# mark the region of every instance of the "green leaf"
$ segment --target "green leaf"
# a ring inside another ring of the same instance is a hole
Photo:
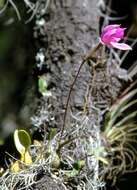
[[[112,127],[117,119],[123,112],[124,111],[128,108],[130,108],[128,107],[133,105],[129,103],[129,102],[134,95],[137,94],[137,89],[136,89],[134,90],[133,90],[120,99],[119,101],[110,108],[110,121],[108,122],[108,126],[107,126],[108,128]]]
[[[108,162],[107,158],[101,157],[97,157],[97,159],[106,165],[109,165],[109,160]]]
[[[28,147],[29,147],[31,143],[31,139],[30,136],[27,131],[23,130],[15,130],[14,135],[14,142],[17,150],[20,154],[24,156],[24,155],[28,149]]]
[[[74,163],[74,167],[76,170],[80,170],[84,167],[85,163],[85,161],[83,160],[78,160],[78,161]]]
[[[119,127],[127,123],[128,124],[135,118],[137,117],[137,111],[133,111],[135,112],[132,112],[121,120],[115,125],[115,127]]]
[[[11,164],[11,166],[10,170],[15,173],[19,172],[21,168],[20,167],[20,162],[18,160],[16,161],[15,162]]]
[[[28,151],[27,150],[23,156],[21,156],[21,160],[24,162],[26,162],[24,163],[29,165],[32,164],[32,159]]]
[[[137,103],[137,99],[134,100],[128,103],[122,108],[121,112],[124,112],[125,111]]]
[[[40,78],[39,76],[38,84],[38,88],[40,93],[44,96],[46,95],[48,85],[47,84],[46,77],[45,76],[41,76]]]
[[[52,156],[52,160],[50,164],[51,164],[51,167],[56,169],[59,168],[60,164],[60,159],[59,155],[55,152],[54,153]]]
[[[50,129],[48,140],[50,141],[54,138],[57,133],[57,129],[55,128],[51,128],[51,131]]]
[[[65,172],[66,176],[70,178],[72,178],[78,175],[81,170],[85,165],[85,160],[78,160],[78,161],[74,163],[73,168],[73,169]]]
[[[66,176],[70,178],[72,178],[78,175],[79,174],[79,170],[76,170],[74,167],[72,170],[68,171],[65,172]]]

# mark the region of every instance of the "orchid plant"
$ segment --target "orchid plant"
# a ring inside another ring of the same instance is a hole
[[[114,48],[121,50],[132,50],[132,47],[125,43],[120,43],[120,39],[121,41],[124,37],[124,33],[126,28],[121,27],[121,25],[115,24],[110,24],[112,25],[108,25],[103,28],[101,34],[99,38],[99,43],[92,49],[91,50],[84,58],[82,62],[79,67],[79,68],[70,88],[68,96],[66,103],[66,107],[63,120],[63,125],[62,127],[60,140],[61,140],[65,127],[67,112],[69,104],[70,97],[74,86],[79,74],[81,69],[85,62],[89,61],[90,60],[94,60],[96,52],[100,49],[101,46],[105,45],[111,48],[111,47]]]
[[[133,171],[133,161],[137,162],[136,156],[137,152],[131,144],[130,146],[130,142],[137,143],[137,141],[132,138],[137,136],[137,131],[134,123],[130,122],[130,120],[135,118],[137,112],[135,112],[131,115],[130,113],[126,118],[126,123],[123,114],[125,110],[126,110],[136,103],[131,98],[137,93],[137,89],[129,94],[121,98],[118,103],[114,104],[110,109],[110,111],[108,114],[107,122],[104,122],[104,131],[102,131],[102,140],[105,145],[95,149],[92,153],[97,160],[100,161],[111,177],[112,172],[117,176],[120,172]],[[109,25],[104,27],[101,34],[99,39],[99,43],[93,48],[87,56],[85,56],[79,68],[76,76],[70,88],[69,94],[67,99],[66,108],[64,116],[62,129],[59,135],[59,143],[58,140],[58,136],[54,130],[52,131],[45,141],[46,141],[46,146],[43,144],[38,145],[40,154],[37,155],[36,161],[39,161],[39,159],[44,158],[46,159],[46,167],[49,163],[50,171],[57,171],[60,167],[64,160],[61,156],[61,152],[65,145],[67,145],[75,140],[79,138],[83,139],[87,139],[87,136],[77,136],[64,141],[64,139],[62,138],[65,126],[66,116],[70,98],[71,93],[73,88],[81,69],[85,62],[93,59],[97,51],[103,46],[105,46],[122,50],[132,50],[132,48],[127,44],[119,42],[124,38],[125,27],[123,28],[117,24]],[[20,171],[23,167],[20,165],[20,161],[25,164],[25,166],[29,166],[33,164],[33,159],[29,153],[28,149],[31,143],[31,140],[28,133],[23,130],[15,130],[14,137],[15,145],[18,151],[22,155],[19,162],[18,160],[11,165],[11,171],[16,173]],[[84,158],[75,160],[74,164],[67,170],[62,170],[67,180],[74,177],[78,175],[82,169],[86,164]],[[47,85],[45,82],[45,78],[39,78],[39,91],[43,96],[47,96]],[[119,157],[120,163],[114,167],[113,163],[115,162],[115,158],[112,157],[118,155]],[[131,158],[131,164],[126,165],[126,160]],[[43,151],[41,148],[43,146],[47,149]],[[117,120],[121,117],[121,121]],[[73,161],[72,157],[71,159],[72,163]],[[55,141],[57,137],[57,142]],[[137,170],[137,168],[134,169]]]

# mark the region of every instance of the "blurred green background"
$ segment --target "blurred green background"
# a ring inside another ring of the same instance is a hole
[[[25,24],[25,21],[31,16],[27,12],[27,10],[23,2],[24,1],[16,1],[16,5],[19,11],[21,18],[20,22],[15,11],[11,5],[9,4],[5,11],[0,14],[0,144],[3,144],[5,139],[13,132],[15,128],[24,128],[29,127],[29,120],[31,112],[31,106],[30,106],[33,101],[33,88],[34,80],[32,74],[32,70],[35,63],[34,56],[35,58],[34,51],[33,34],[33,30],[32,23]],[[4,0],[0,0],[0,7],[2,8]]]

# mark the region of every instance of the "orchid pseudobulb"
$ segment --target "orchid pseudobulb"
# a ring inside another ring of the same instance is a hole
[[[120,40],[124,38],[124,34],[125,28],[120,27],[120,25],[116,24],[112,24],[114,25],[109,25],[103,28],[100,39],[100,43],[104,45],[108,45],[108,46],[122,50],[132,50],[132,48],[128,45],[124,43],[119,43]]]

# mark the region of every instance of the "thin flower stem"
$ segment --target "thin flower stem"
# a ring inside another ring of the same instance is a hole
[[[66,103],[65,111],[63,119],[63,125],[61,131],[60,139],[59,140],[59,144],[60,142],[61,141],[64,130],[65,129],[66,119],[68,108],[69,103],[71,94],[74,86],[78,77],[82,67],[83,67],[84,63],[91,59],[93,59],[93,56],[94,58],[96,52],[102,45],[103,44],[99,43],[84,57],[84,58],[81,64],[80,65],[76,75],[71,85],[68,95]]]
[[[81,69],[85,62],[85,59],[84,59],[81,64],[74,79],[73,83],[71,85],[68,96],[67,98],[65,111],[63,119],[63,124],[60,137],[61,139],[65,128],[66,119],[68,108],[70,98],[71,94],[72,91],[75,83],[77,79]]]

